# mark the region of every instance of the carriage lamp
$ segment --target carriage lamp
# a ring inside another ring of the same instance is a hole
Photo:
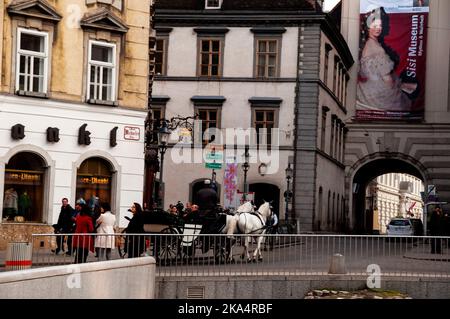
[[[292,169],[290,164],[288,164],[288,166],[285,170],[286,175],[287,187],[285,194],[285,203],[286,201],[285,208],[285,220],[287,223],[288,219],[289,205],[290,198],[292,195],[291,191],[290,190],[290,180],[292,179],[293,175],[293,169]]]

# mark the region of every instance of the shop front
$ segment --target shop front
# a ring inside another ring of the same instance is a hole
[[[39,156],[30,152],[20,152],[12,157],[5,168],[3,207],[2,217],[4,222],[12,221],[17,222],[28,222],[43,223],[43,218],[44,193],[46,166],[42,158]]]
[[[77,200],[81,198],[93,209],[102,202],[108,202],[116,216],[118,227],[127,227],[128,221],[124,216],[132,216],[127,210],[132,202],[142,202],[144,174],[144,124],[146,111],[117,108],[96,107],[41,99],[39,105],[32,100],[15,96],[0,96],[0,251],[6,248],[7,242],[30,241],[33,234],[54,233],[53,225],[57,223],[61,208],[61,200],[66,197],[73,208]],[[46,241],[33,243],[39,247],[54,245]],[[128,133],[130,129],[135,133],[131,137]]]
[[[102,202],[112,203],[112,195],[111,191],[112,187],[113,171],[109,163],[101,158],[95,157],[87,159],[83,162],[78,170],[77,174],[76,197],[76,201],[83,199],[92,210]]]

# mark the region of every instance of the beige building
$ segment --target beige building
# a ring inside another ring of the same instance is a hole
[[[0,49],[1,53],[0,66],[0,248],[6,241],[23,239],[32,232],[52,231],[51,225],[57,222],[62,197],[67,197],[72,207],[76,199],[82,198],[93,207],[98,201],[110,201],[120,225],[125,221],[123,217],[133,200],[141,203],[144,171],[144,122],[148,100],[150,0],[131,1],[113,0],[73,0],[67,1],[45,0],[1,0],[0,5]]]
[[[419,179],[413,176],[407,174],[392,173],[379,176],[370,183],[366,190],[366,223],[371,223],[375,233],[386,233],[386,226],[393,217],[405,217],[418,218],[422,219],[423,211],[423,202],[420,193],[424,191],[423,182]]]

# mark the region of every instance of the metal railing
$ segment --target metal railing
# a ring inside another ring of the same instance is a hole
[[[400,237],[349,235],[264,235],[261,239],[261,258],[249,259],[245,256],[241,258],[244,251],[245,237],[249,238],[248,250],[251,258],[256,248],[259,235],[234,235],[231,239],[227,235],[169,234],[116,234],[112,235],[96,234],[33,234],[33,267],[84,262],[84,256],[87,252],[86,262],[105,260],[107,251],[97,251],[97,258],[91,250],[96,239],[105,242],[114,242],[109,259],[126,258],[144,256],[155,256],[157,263],[157,276],[225,276],[248,275],[325,275],[329,273],[331,259],[334,254],[341,254],[345,260],[345,269],[347,274],[358,275],[368,275],[368,265],[378,265],[382,276],[431,277],[450,277],[450,237]],[[56,240],[63,240],[61,247],[65,247],[65,253],[52,251],[48,247],[57,247]],[[228,255],[232,246],[232,258]],[[436,252],[431,254],[433,244]]]

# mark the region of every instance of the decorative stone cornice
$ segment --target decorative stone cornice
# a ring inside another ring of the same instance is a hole
[[[59,22],[63,17],[48,3],[44,0],[15,0],[6,8],[10,16],[16,15],[35,18],[57,22]]]
[[[122,33],[126,33],[129,29],[123,21],[106,8],[101,8],[93,12],[89,12],[80,20],[80,26],[83,28],[88,28],[105,30],[115,32]]]

